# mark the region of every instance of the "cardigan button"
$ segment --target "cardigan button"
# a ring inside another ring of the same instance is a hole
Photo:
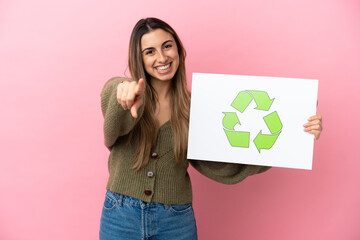
[[[154,174],[152,171],[148,171],[150,172],[147,172],[147,176],[150,178],[151,178],[155,175]]]
[[[154,151],[151,155],[151,158],[156,159],[158,158],[158,154],[155,152]]]
[[[145,190],[144,193],[146,196],[150,196],[152,193],[152,191],[150,190]]]

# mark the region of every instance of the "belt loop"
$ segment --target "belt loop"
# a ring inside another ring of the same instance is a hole
[[[141,209],[145,209],[147,203],[141,200],[139,200],[140,205]]]
[[[123,200],[123,195],[122,194],[118,194],[120,195],[118,201],[119,206],[122,206]]]

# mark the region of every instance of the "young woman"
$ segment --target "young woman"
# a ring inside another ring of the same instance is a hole
[[[104,118],[104,129],[105,145],[110,151],[108,163],[109,177],[100,226],[100,240],[117,239],[156,239],[173,240],[182,239],[186,240],[197,239],[197,232],[192,203],[192,192],[190,179],[187,170],[189,163],[197,170],[208,178],[226,184],[234,184],[243,180],[248,176],[266,171],[268,167],[226,163],[188,160],[186,156],[190,101],[190,95],[186,86],[185,61],[185,51],[177,34],[167,23],[155,18],[147,18],[139,21],[133,29],[130,40],[128,64],[132,79],[116,77],[111,79],[105,84],[101,96],[101,105]],[[309,122],[304,125],[306,131],[315,135],[315,139],[318,139],[322,130],[322,120],[320,114],[310,118]]]

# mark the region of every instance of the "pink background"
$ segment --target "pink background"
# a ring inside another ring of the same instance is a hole
[[[97,239],[107,176],[107,149],[103,146],[102,121],[99,95],[104,82],[112,76],[123,75],[126,68],[128,41],[131,29],[138,19],[149,16],[162,18],[175,28],[183,41],[188,53],[187,64],[189,84],[192,72],[201,72],[319,79],[319,100],[318,113],[323,115],[325,129],[320,140],[315,143],[313,171],[275,168],[266,173],[252,177],[237,185],[229,186],[219,184],[207,179],[192,169],[190,173],[193,181],[194,203],[200,239],[254,239],[301,240],[305,239],[350,240],[360,239],[360,173],[359,137],[360,43],[360,2],[356,0],[314,0],[194,1],[119,1],[69,0],[55,1],[35,0],[19,1],[1,0],[0,5],[0,79],[1,115],[0,140],[0,239],[8,240],[59,239]]]

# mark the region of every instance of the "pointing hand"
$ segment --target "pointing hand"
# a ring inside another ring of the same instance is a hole
[[[131,114],[134,118],[137,118],[137,111],[142,104],[143,102],[143,98],[145,87],[145,81],[141,79],[140,78],[138,82],[134,81],[125,81],[117,85],[117,100],[124,110],[129,110],[130,108]]]

